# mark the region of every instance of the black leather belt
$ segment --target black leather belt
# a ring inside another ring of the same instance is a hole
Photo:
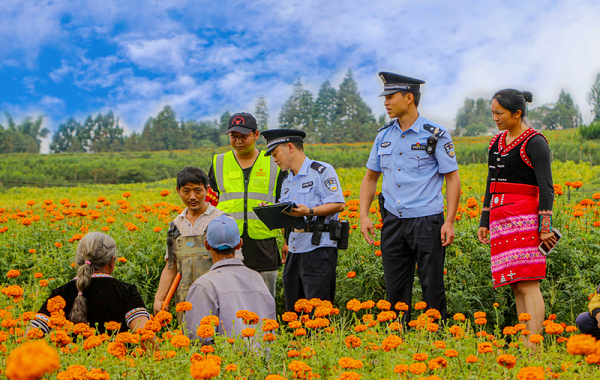
[[[314,221],[310,221],[304,229],[294,229],[293,232],[298,233],[313,232],[315,223]],[[330,228],[329,224],[325,224],[324,227],[321,232],[330,232]]]

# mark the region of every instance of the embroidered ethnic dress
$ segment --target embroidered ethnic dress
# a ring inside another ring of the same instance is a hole
[[[544,136],[532,129],[528,129],[510,144],[506,145],[506,131],[492,138],[489,148],[489,167],[488,180],[484,204],[484,211],[480,225],[489,228],[491,241],[491,266],[494,289],[517,281],[538,280],[546,277],[546,257],[537,249],[540,244],[539,222],[540,204],[547,214],[552,208],[553,194],[549,149]]]

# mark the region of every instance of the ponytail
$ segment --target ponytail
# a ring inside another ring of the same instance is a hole
[[[74,301],[74,304],[68,318],[72,323],[87,323],[87,300],[83,293],[91,283],[93,273],[107,264],[116,256],[116,244],[113,238],[105,234],[98,232],[92,232],[84,236],[78,245],[75,262],[79,265],[76,283],[78,294]]]

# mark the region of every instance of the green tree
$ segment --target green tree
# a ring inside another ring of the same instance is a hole
[[[314,110],[313,121],[314,129],[311,134],[307,136],[308,142],[313,143],[324,142],[326,139],[327,132],[332,130],[336,119],[337,105],[337,91],[333,88],[327,79],[321,86],[316,100],[314,104]]]
[[[600,120],[600,73],[598,73],[594,84],[591,89],[590,93],[588,93],[588,102],[592,107],[591,111],[594,117],[594,121]]]
[[[557,103],[548,103],[534,109],[529,113],[529,119],[535,128],[552,130],[561,128],[565,129],[578,127],[581,124],[582,120],[581,114],[577,105],[575,105],[571,95],[563,90],[561,90]]]
[[[345,142],[368,141],[374,139],[377,129],[375,119],[370,108],[361,98],[356,81],[354,80],[352,70],[349,69],[337,92],[336,120],[333,128],[331,132],[326,134],[329,138],[327,142]]]
[[[221,115],[219,125],[219,133],[220,135],[225,134],[228,128],[229,119],[231,118],[231,113],[227,110]]]
[[[480,98],[476,100],[468,98],[466,98],[462,107],[458,110],[456,118],[456,134],[467,136],[475,136],[491,132],[491,133],[495,132],[495,124],[491,116],[491,103],[488,99]]]
[[[155,118],[151,117],[145,124],[141,136],[148,150],[155,151],[162,150],[187,149],[193,147],[193,142],[185,126],[177,122],[175,112],[168,104]]]
[[[105,115],[99,114],[93,121],[90,136],[89,150],[95,152],[122,151],[124,142],[123,128],[120,127],[118,118],[115,119],[114,112],[110,111]]]
[[[51,152],[55,153],[72,152],[85,152],[86,150],[84,145],[80,138],[83,134],[82,133],[83,126],[71,116],[65,123],[59,125],[58,130],[54,133],[50,147]]]
[[[36,118],[28,116],[24,118],[21,124],[17,125],[12,117],[8,112],[4,112],[7,123],[7,127],[0,125],[0,153],[15,153],[22,152],[39,153],[41,142],[41,138],[45,138],[49,133],[49,129],[42,128],[43,120],[43,115]]]
[[[310,132],[314,129],[312,124],[313,102],[313,96],[309,91],[304,89],[300,79],[298,79],[294,86],[293,94],[291,96],[284,104],[279,116],[279,122],[280,128],[289,129],[295,129],[306,130]]]
[[[257,99],[256,103],[254,116],[257,122],[258,130],[264,130],[268,129],[269,114],[268,109],[267,102],[263,95]]]
[[[216,121],[212,122],[208,121],[200,121],[190,120],[185,123],[187,128],[196,147],[203,147],[220,146],[219,123]]]

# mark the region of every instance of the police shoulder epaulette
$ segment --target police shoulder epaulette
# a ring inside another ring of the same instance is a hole
[[[321,174],[326,168],[325,166],[320,163],[316,161],[312,161],[314,162],[310,165],[311,169],[315,170],[319,173]]]
[[[445,132],[445,131],[438,127],[435,127],[429,124],[425,124],[424,126],[423,124],[423,129],[424,129],[437,137],[438,137],[442,136]],[[437,132],[436,130],[437,128]]]
[[[379,128],[377,132],[379,132],[386,129],[390,127],[394,124],[395,120],[393,120],[389,122],[384,125],[383,127]]]

